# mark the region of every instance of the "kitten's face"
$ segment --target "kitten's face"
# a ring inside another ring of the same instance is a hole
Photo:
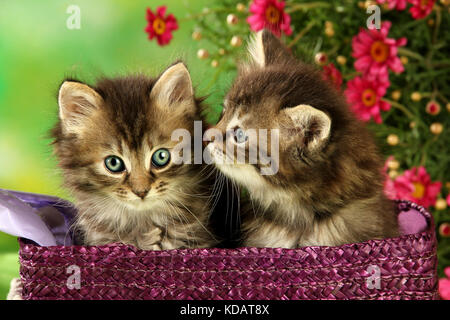
[[[65,82],[60,89],[59,101],[60,107],[60,122],[54,131],[55,141],[55,150],[65,174],[66,184],[73,190],[75,195],[83,198],[96,197],[105,201],[115,201],[123,207],[139,211],[158,208],[165,209],[168,201],[180,198],[181,186],[194,182],[196,167],[185,164],[175,164],[173,150],[178,141],[172,141],[171,134],[176,129],[185,129],[192,133],[197,110],[189,75],[181,63],[171,67],[156,81],[143,77],[122,78],[111,80],[101,80],[94,89],[77,82]]]
[[[120,133],[117,122],[105,115],[98,114],[99,122],[102,118],[105,123],[97,127],[87,128],[84,134],[84,139],[79,142],[82,148],[86,147],[86,152],[78,156],[88,165],[78,169],[79,179],[85,181],[86,185],[77,185],[81,189],[86,188],[86,192],[98,193],[118,201],[130,209],[145,210],[160,206],[164,200],[170,200],[176,192],[179,185],[184,183],[189,177],[190,171],[187,165],[174,164],[173,160],[175,156],[173,150],[177,142],[172,141],[170,135],[165,131],[171,126],[167,124],[168,119],[161,114],[159,118],[163,129],[153,123],[147,133],[141,132],[135,139],[135,145]],[[177,126],[190,130],[189,125],[178,122]]]
[[[300,175],[313,167],[313,163],[307,163],[311,158],[320,159],[322,149],[326,146],[331,131],[331,119],[326,108],[330,90],[315,72],[307,66],[299,64],[270,33],[264,32],[258,34],[250,49],[252,62],[241,70],[225,99],[222,116],[216,128],[224,132],[229,132],[224,142],[214,140],[208,147],[218,159],[222,153],[226,154],[232,147],[243,149],[248,160],[250,150],[255,149],[261,150],[274,160],[278,158],[278,170],[273,174],[261,174],[261,168],[267,166],[259,159],[255,164],[245,163],[217,164],[218,168],[232,179],[239,182],[254,192],[269,186],[278,187],[282,191],[289,181],[298,181]],[[279,138],[278,148],[272,148],[270,143],[275,137]],[[250,137],[254,129],[258,139],[239,139],[240,136]],[[266,133],[259,129],[267,129]],[[279,152],[277,156],[273,152]]]

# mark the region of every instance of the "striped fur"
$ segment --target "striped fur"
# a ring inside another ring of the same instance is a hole
[[[77,81],[66,80],[61,87],[59,98],[60,111],[58,121],[52,132],[54,150],[64,177],[64,184],[76,199],[75,204],[79,212],[75,226],[83,244],[92,245],[120,242],[134,245],[142,249],[168,249],[188,247],[210,247],[218,242],[210,230],[209,221],[213,201],[212,192],[214,182],[211,175],[213,168],[207,166],[171,163],[160,170],[151,165],[151,155],[157,149],[163,147],[171,150],[178,142],[170,140],[172,131],[181,128],[188,130],[193,137],[194,120],[202,120],[200,107],[201,99],[195,99],[188,71],[181,62],[170,67],[156,80],[142,75],[101,79],[92,87]],[[104,158],[110,155],[117,155],[123,159],[127,168],[126,173],[114,174],[105,169]],[[142,199],[136,194],[136,190],[149,191]]]
[[[248,189],[250,200],[243,212],[244,245],[262,247],[283,247],[290,248],[309,245],[336,245],[395,236],[398,232],[394,204],[383,195],[381,167],[382,159],[373,139],[364,125],[353,116],[341,95],[324,81],[317,70],[295,59],[277,38],[267,31],[263,31],[251,42],[250,61],[242,67],[225,98],[226,107],[216,128],[224,132],[232,127],[248,129],[276,129],[280,131],[279,160],[279,171],[274,175],[261,175],[259,169],[264,164],[219,164],[219,169],[229,177]]]

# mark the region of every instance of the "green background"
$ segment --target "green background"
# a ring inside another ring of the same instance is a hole
[[[191,38],[193,22],[185,18],[189,12],[198,12],[210,2],[206,0],[187,1],[171,0],[152,1],[108,0],[72,0],[68,1],[46,0],[0,0],[0,188],[55,195],[70,199],[67,193],[59,187],[61,179],[46,134],[55,122],[57,115],[56,97],[59,85],[65,77],[74,77],[90,82],[100,75],[112,76],[129,73],[142,72],[155,76],[174,60],[183,59],[187,63],[199,94],[212,94],[208,100],[213,106],[222,93],[210,87],[210,80],[215,72],[196,57],[198,46]],[[154,9],[161,5],[167,5],[168,11],[178,17],[179,29],[173,33],[175,39],[168,45],[160,48],[155,41],[149,41],[144,30],[146,23],[145,16],[147,7]],[[11,278],[18,276],[17,238],[0,233],[0,299],[5,299]],[[69,5],[79,5],[81,12],[81,29],[69,30],[65,24],[70,15],[66,11]]]

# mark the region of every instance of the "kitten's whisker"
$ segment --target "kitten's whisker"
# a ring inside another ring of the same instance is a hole
[[[190,224],[188,220],[181,212],[180,213],[181,209],[175,205],[169,200],[168,199],[168,204],[171,208],[176,215],[177,213],[177,217],[180,217],[181,221],[181,223],[192,230],[193,227],[191,222]],[[187,236],[188,234],[187,242],[188,240],[188,246],[192,247],[191,246],[189,241],[192,236],[194,242],[195,241],[196,241],[195,237],[193,237],[194,233],[192,231],[190,235],[188,231]]]
[[[208,193],[205,192],[205,193],[196,194],[192,193],[193,194],[183,192],[183,191],[175,189],[171,189],[171,192],[184,196],[191,197],[210,198],[209,197]]]
[[[214,236],[203,224],[198,218],[195,214],[193,214],[191,210],[187,208],[184,204],[176,199],[176,202],[185,208],[197,221],[202,228],[216,241],[218,240],[214,237]]]
[[[216,170],[215,174],[214,183],[210,192],[209,197],[208,195],[208,200],[206,201],[205,206],[206,207],[209,209],[209,214],[213,213],[214,207],[211,207],[211,202],[213,201],[215,194],[217,186],[217,179],[218,171]]]
[[[240,218],[241,220],[240,213],[240,204],[241,206],[240,199],[240,190],[239,186],[234,182],[236,181],[231,180],[232,185],[233,189],[232,191],[234,197],[234,191],[237,197],[237,211],[236,222],[236,226],[239,230],[240,228],[241,223]],[[230,213],[233,214],[233,213],[234,212]]]
[[[219,202],[220,200],[220,196],[223,191],[225,177],[222,173],[218,171],[218,173],[219,177],[215,180],[217,184],[217,180],[219,186],[217,190],[217,194],[213,194],[214,200],[214,201],[211,207],[211,210],[214,210]]]

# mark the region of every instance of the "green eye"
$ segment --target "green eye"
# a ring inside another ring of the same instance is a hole
[[[154,152],[154,153],[151,160],[153,165],[158,168],[159,168],[163,167],[169,163],[170,159],[170,153],[167,149],[161,148]]]
[[[119,173],[125,171],[126,168],[122,159],[116,156],[109,156],[105,158],[104,162],[107,169],[113,173]]]

